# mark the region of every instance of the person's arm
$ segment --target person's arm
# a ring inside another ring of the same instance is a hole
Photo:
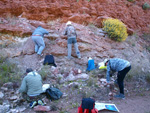
[[[19,90],[20,93],[27,92],[27,86],[25,78],[24,78],[22,82],[21,86]]]
[[[43,29],[43,33],[48,35],[49,33],[50,32],[45,29]]]
[[[111,71],[110,67],[110,63],[108,61],[107,66],[107,70],[106,75],[107,83],[111,82],[110,81],[110,71]]]
[[[75,34],[77,38],[77,33],[75,28]]]
[[[42,82],[42,78],[40,74],[36,72],[33,72],[37,75],[39,75],[40,79],[41,83]]]
[[[67,35],[67,29],[68,29],[67,27],[63,33],[63,35]]]
[[[43,83],[41,75],[40,74],[41,83]]]

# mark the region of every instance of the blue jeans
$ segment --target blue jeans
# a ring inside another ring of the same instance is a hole
[[[71,58],[72,46],[72,44],[74,44],[75,52],[76,50],[77,57],[82,57],[80,55],[80,51],[79,51],[77,43],[76,38],[70,38],[67,40],[68,46],[68,58]]]
[[[45,44],[42,36],[32,36],[32,39],[35,44],[35,52],[39,55],[41,55],[42,52],[45,47]]]

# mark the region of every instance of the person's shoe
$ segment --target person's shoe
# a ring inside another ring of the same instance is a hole
[[[33,108],[37,103],[38,102],[34,101],[30,103],[30,108]]]
[[[43,107],[44,103],[41,101],[43,100],[38,100],[38,105],[42,105]]]
[[[119,94],[114,96],[116,98],[125,99],[125,98],[124,94],[120,94],[122,93]]]
[[[45,55],[42,54],[37,54],[39,58],[41,58]]]
[[[65,57],[69,60],[73,59],[73,57],[72,56],[68,57],[69,56]]]
[[[78,59],[81,59],[81,56],[78,56]]]
[[[42,57],[45,55],[43,54],[39,55]]]

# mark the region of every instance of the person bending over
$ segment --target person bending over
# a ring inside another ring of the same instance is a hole
[[[116,83],[118,84],[120,92],[119,94],[114,96],[114,97],[123,99],[124,97],[125,99],[124,92],[124,82],[123,82],[126,75],[130,70],[131,69],[131,65],[129,61],[123,59],[117,58],[113,58],[108,60],[106,58],[104,61],[106,67],[107,65],[107,69],[106,76],[107,82],[109,85],[110,79],[110,71],[114,71],[117,72],[117,78]]]

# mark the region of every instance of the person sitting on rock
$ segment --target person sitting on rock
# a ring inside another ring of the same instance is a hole
[[[43,93],[42,86],[42,80],[41,75],[34,71],[30,68],[26,69],[26,74],[27,74],[23,79],[21,86],[19,90],[20,93],[22,93],[22,97],[29,102],[31,102],[30,104],[30,108],[32,108],[36,105],[38,104],[40,105],[44,105],[44,104],[41,99],[44,97],[44,94],[41,93]]]
[[[78,58],[81,58],[79,48],[78,50],[78,46],[76,38],[77,37],[76,30],[72,24],[71,21],[68,21],[66,24],[67,27],[66,28],[63,34],[66,35],[67,35],[68,39],[67,39],[68,53],[68,59],[69,59],[73,58],[71,56],[72,48],[72,44],[74,44],[75,50]]]
[[[43,38],[45,34],[49,34],[49,32],[45,29],[40,26],[38,26],[34,31],[32,34],[32,36],[31,36],[33,41],[35,44],[35,51],[39,56],[43,56],[42,51],[44,50],[45,46],[45,44]]]
[[[117,84],[119,86],[120,92],[119,94],[114,96],[114,97],[123,99],[125,98],[124,93],[124,84],[123,82],[126,75],[130,70],[131,69],[131,65],[129,61],[118,58],[114,58],[110,59],[105,59],[104,62],[105,66],[107,66],[107,71],[106,75],[108,85],[109,84],[110,80],[110,71],[113,71],[118,72],[117,75],[116,85]]]

